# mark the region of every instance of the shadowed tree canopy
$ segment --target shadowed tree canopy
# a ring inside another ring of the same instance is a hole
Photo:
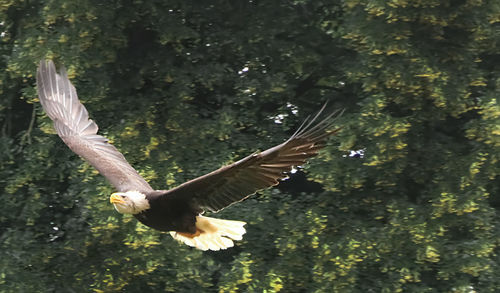
[[[499,71],[500,5],[495,1],[251,1],[234,3],[230,1],[51,1],[9,1],[0,6],[0,167],[0,292],[263,292],[495,292],[500,290],[499,249],[499,168],[500,140]],[[264,150],[285,141],[308,115],[316,111],[328,99],[331,107],[347,109],[338,123],[343,129],[313,161],[274,189],[265,191],[222,211],[220,217],[240,219],[250,223],[245,239],[232,250],[223,252],[200,252],[173,242],[168,234],[149,229],[132,218],[116,213],[107,199],[114,189],[87,163],[78,158],[55,134],[51,120],[40,108],[35,85],[36,66],[42,58],[64,64],[82,102],[105,135],[150,184],[170,188],[244,157],[257,149]]]

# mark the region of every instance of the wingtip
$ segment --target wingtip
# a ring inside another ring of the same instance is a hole
[[[327,128],[331,127],[338,118],[344,113],[345,109],[337,109],[328,114],[327,114],[325,118],[322,114],[326,108],[329,101],[327,100],[316,114],[315,113],[311,120],[309,115],[296,132],[292,135],[291,139],[297,137],[308,136],[314,133],[319,132],[326,131]],[[322,120],[316,123],[317,119],[322,116],[323,116]]]
[[[55,66],[52,60],[48,59],[42,59],[41,61],[40,59],[39,66],[39,70],[43,70],[49,67],[54,67],[55,69]]]

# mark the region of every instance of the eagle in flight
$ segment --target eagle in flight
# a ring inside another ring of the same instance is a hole
[[[324,147],[326,138],[336,133],[340,128],[329,131],[338,112],[332,113],[317,123],[316,121],[327,104],[312,118],[308,118],[288,140],[263,152],[254,153],[232,164],[224,166],[212,172],[182,184],[170,190],[154,190],[127,161],[123,155],[104,137],[97,134],[98,126],[89,116],[87,110],[79,101],[75,88],[71,83],[64,68],[57,73],[53,62],[42,60],[37,71],[36,81],[39,99],[46,113],[53,121],[56,132],[68,147],[91,164],[118,190],[110,196],[110,201],[118,212],[132,215],[145,225],[161,231],[169,231],[173,238],[202,250],[218,250],[234,246],[233,240],[241,240],[245,231],[245,222],[219,219],[203,216],[204,211],[217,212],[232,204],[242,201],[259,190],[277,185],[280,179],[284,179],[294,166],[301,166],[310,158],[316,155],[320,149]]]

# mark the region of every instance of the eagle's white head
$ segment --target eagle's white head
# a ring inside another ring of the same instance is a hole
[[[149,202],[148,201],[143,193],[136,191],[128,191],[126,192],[119,192],[113,193],[110,197],[110,201],[114,206],[117,211],[123,214],[137,214],[141,212],[150,208]]]

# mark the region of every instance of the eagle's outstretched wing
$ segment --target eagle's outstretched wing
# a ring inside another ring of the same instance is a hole
[[[76,91],[74,87],[69,80],[65,69],[61,68],[58,75],[52,61],[42,61],[37,71],[37,88],[40,101],[46,113],[54,122],[54,126],[58,134],[71,150],[86,160],[93,166],[115,186],[118,191],[122,191],[135,190],[143,192],[147,192],[153,190],[150,186],[129,164],[121,153],[112,145],[108,141],[105,137],[97,135],[98,127],[96,123],[89,118],[87,111],[78,99]]]
[[[331,114],[319,122],[315,123],[326,105],[310,120],[306,119],[300,128],[286,142],[259,153],[255,153],[244,158],[239,161],[182,184],[163,195],[165,200],[181,200],[190,202],[191,206],[197,210],[202,210],[216,212],[234,203],[241,201],[259,190],[279,184],[279,180],[287,177],[286,173],[291,171],[293,167],[302,165],[310,158],[316,155],[320,149],[325,146],[325,139],[329,136],[335,134],[340,128],[328,131],[337,117],[338,111]]]

